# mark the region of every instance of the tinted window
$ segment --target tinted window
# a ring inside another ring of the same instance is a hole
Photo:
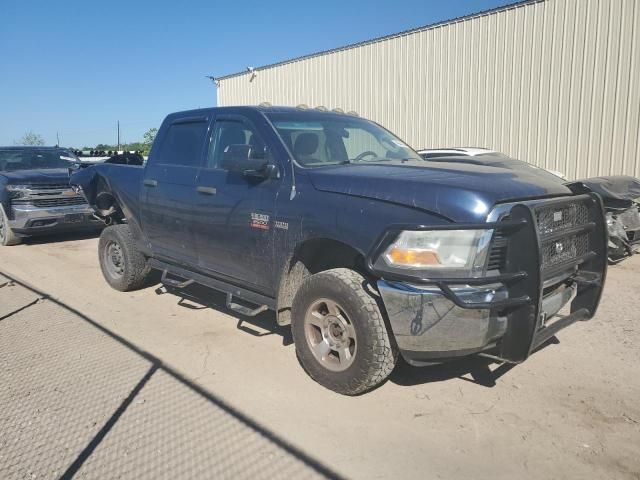
[[[240,121],[226,120],[220,120],[215,123],[207,158],[207,168],[225,168],[225,154],[228,154],[233,147],[244,145],[251,147],[251,154],[254,155],[259,152],[265,152],[265,145],[262,139],[252,126]]]
[[[202,147],[205,139],[207,128],[207,123],[203,121],[201,122],[177,123],[170,125],[165,135],[160,148],[157,163],[174,165],[189,166],[199,166],[201,157]]]

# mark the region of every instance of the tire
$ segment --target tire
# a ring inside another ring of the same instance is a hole
[[[5,246],[11,246],[20,244],[22,242],[22,238],[16,235],[9,226],[9,222],[2,205],[0,205],[0,245]]]
[[[296,293],[292,308],[292,332],[298,357],[304,369],[318,383],[336,392],[347,395],[359,395],[383,383],[395,367],[397,351],[389,336],[381,310],[371,292],[371,285],[363,276],[352,270],[340,268],[318,273],[307,278]]]
[[[104,278],[111,287],[117,290],[125,292],[144,288],[150,279],[151,269],[147,264],[147,258],[137,249],[128,224],[119,224],[106,227],[100,235],[98,248],[100,265]]]

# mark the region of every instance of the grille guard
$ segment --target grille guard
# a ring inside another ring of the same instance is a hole
[[[587,320],[593,317],[600,301],[607,269],[607,233],[604,209],[601,199],[596,193],[585,194],[523,203],[514,203],[510,210],[509,220],[474,224],[454,224],[439,226],[393,225],[384,233],[366,260],[367,267],[375,275],[386,280],[438,286],[446,297],[459,307],[467,309],[491,309],[507,315],[507,328],[505,334],[498,343],[496,357],[505,361],[517,363],[524,361],[531,353],[563,328],[577,321]],[[401,230],[440,230],[444,229],[500,229],[507,239],[507,256],[505,270],[498,275],[475,278],[433,278],[401,274],[394,271],[374,267],[374,262]],[[570,306],[570,314],[556,318],[552,323],[544,326],[541,312],[544,287],[545,282],[564,272],[568,273],[562,281],[576,283],[577,293]],[[557,209],[581,203],[587,207],[588,221],[581,225],[542,235],[537,224],[536,212],[548,208]],[[542,263],[542,244],[577,235],[588,235],[588,251],[569,260],[545,267]],[[452,287],[458,285],[482,286],[502,283],[507,288],[509,297],[503,300],[484,302],[466,302],[457,295]]]

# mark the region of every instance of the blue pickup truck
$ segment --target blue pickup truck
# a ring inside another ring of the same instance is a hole
[[[102,164],[75,173],[72,179],[108,226],[99,240],[99,260],[106,282],[122,292],[144,286],[152,270],[161,271],[164,284],[178,289],[195,282],[226,293],[228,308],[246,316],[273,309],[279,325],[291,325],[296,351],[305,370],[319,383],[342,394],[355,395],[376,387],[391,374],[399,354],[412,365],[433,364],[469,355],[482,355],[497,361],[519,363],[569,323],[590,319],[596,312],[606,276],[606,226],[600,197],[527,172],[464,164],[427,162],[393,134],[369,120],[337,112],[265,106],[210,108],[170,114],[163,122],[145,166]]]

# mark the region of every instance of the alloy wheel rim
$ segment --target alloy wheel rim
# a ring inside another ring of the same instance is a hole
[[[344,371],[352,365],[357,352],[357,345],[355,328],[342,307],[335,301],[323,298],[313,302],[307,310],[304,323],[305,335],[307,343],[316,360],[324,367],[335,372]]]

